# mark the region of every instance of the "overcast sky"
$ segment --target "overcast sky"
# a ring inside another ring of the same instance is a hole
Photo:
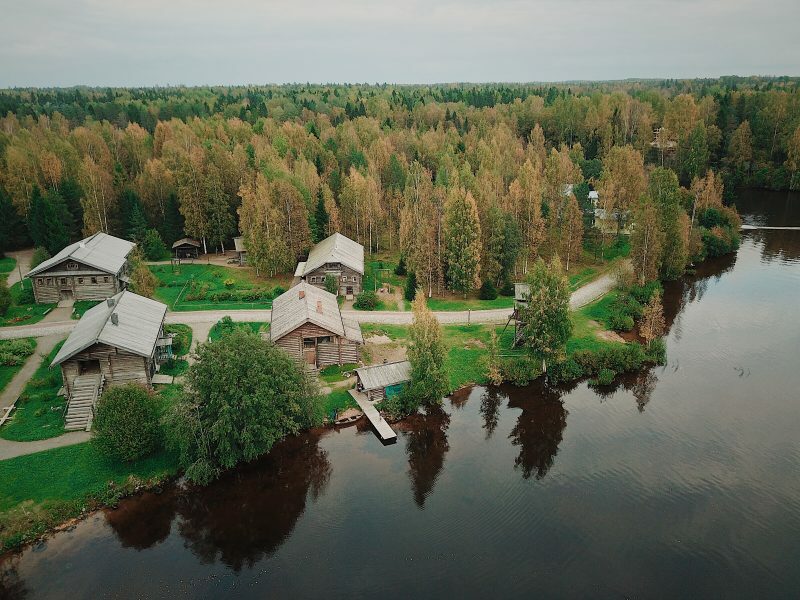
[[[732,74],[800,75],[800,0],[256,0],[0,0],[0,87],[93,85],[106,86],[233,84],[299,82],[353,82],[550,81],[644,77],[694,77]]]

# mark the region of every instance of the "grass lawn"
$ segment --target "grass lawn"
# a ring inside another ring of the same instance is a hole
[[[23,290],[19,281],[10,288],[12,299],[12,304],[9,308],[5,316],[0,317],[0,326],[26,325],[35,323],[43,319],[45,315],[57,305],[53,304],[20,303],[20,296]],[[25,280],[24,285],[29,288],[31,283]]]
[[[4,389],[22,367],[24,363],[23,364],[12,366],[6,366],[0,365],[0,392]],[[35,338],[23,338],[26,340],[34,350],[36,346],[36,342]],[[0,352],[3,349],[4,341],[0,341]]]
[[[84,315],[86,311],[100,303],[97,301],[76,301],[73,306],[72,319],[80,319]]]
[[[513,297],[499,296],[493,300],[481,300],[477,298],[469,298],[465,299],[456,297],[440,298],[435,297],[427,299],[427,305],[433,311],[453,311],[480,310],[504,308],[509,308],[513,307],[514,301]]]
[[[254,333],[265,332],[269,330],[269,323],[261,322],[233,322],[233,327],[237,328],[246,329]],[[209,335],[209,340],[216,341],[220,339],[223,333],[224,329],[222,325],[222,321],[218,321],[211,329]]]
[[[319,374],[321,380],[327,383],[334,383],[346,380],[342,373],[358,368],[358,364],[345,364],[343,365],[331,365],[322,369]]]
[[[173,359],[161,365],[159,370],[159,374],[168,375],[176,377],[185,374],[189,367],[188,361],[181,359]]]
[[[16,266],[16,259],[9,256],[4,257],[0,258],[0,273],[8,273],[14,270]]]
[[[155,290],[154,298],[166,304],[174,311],[236,309],[271,308],[271,299],[262,299],[255,301],[244,301],[236,299],[213,301],[210,296],[217,293],[232,292],[239,292],[247,290],[273,290],[277,286],[287,289],[291,282],[291,275],[286,275],[271,279],[258,278],[248,269],[236,268],[211,265],[194,264],[175,267],[168,265],[149,265],[150,269],[161,283]]]
[[[342,411],[348,408],[357,408],[357,405],[348,391],[349,388],[337,388],[325,397],[325,415],[329,417],[334,413]]]
[[[44,358],[31,379],[26,385],[18,401],[10,419],[0,430],[0,438],[16,441],[32,441],[55,437],[64,433],[64,409],[67,399],[56,395],[62,385],[61,373],[59,368],[49,369],[49,365],[63,343],[63,341],[55,346],[48,356]]]
[[[582,269],[578,272],[571,275],[568,278],[570,290],[573,291],[595,279],[598,274],[598,268],[588,267]]]

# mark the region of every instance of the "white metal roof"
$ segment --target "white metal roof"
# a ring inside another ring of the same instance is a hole
[[[68,259],[71,259],[102,271],[117,275],[124,265],[128,255],[135,246],[135,243],[112,236],[101,231],[78,242],[71,244],[63,249],[53,257],[43,262],[28,272],[26,277],[30,277],[49,269]]]
[[[244,246],[243,237],[240,236],[238,237],[233,238],[235,250],[237,252],[246,252],[246,250]]]
[[[592,190],[590,192],[589,190],[588,198],[591,199],[598,199],[599,197],[598,191]]]
[[[358,323],[348,323],[346,327],[343,321],[336,296],[302,281],[273,300],[270,331],[270,339],[275,342],[305,323],[310,322],[336,335],[345,337],[350,340],[359,342],[363,341]]]
[[[306,262],[299,262],[294,273],[295,278],[296,277],[302,277],[305,271]]]
[[[407,382],[411,380],[411,366],[409,361],[400,361],[355,369],[359,380],[365,390],[371,390],[383,388]]]
[[[364,248],[356,242],[339,233],[335,233],[318,243],[310,252],[305,265],[304,273],[308,273],[328,263],[340,263],[361,274],[364,274]]]
[[[55,366],[97,343],[102,343],[146,357],[151,356],[159,335],[167,308],[165,304],[144,297],[125,290],[88,310],[79,321],[54,359],[51,365]],[[117,314],[116,318],[112,320],[112,314]]]
[[[528,302],[530,297],[530,285],[527,283],[514,283],[514,297],[516,301],[524,302]]]

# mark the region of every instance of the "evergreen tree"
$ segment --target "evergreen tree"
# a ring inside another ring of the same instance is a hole
[[[404,289],[404,299],[410,302],[413,301],[416,295],[417,289],[417,279],[415,273],[411,272],[408,275]]]
[[[32,196],[28,214],[28,226],[31,237],[35,245],[43,247],[53,256],[70,242],[69,231],[74,223],[63,199],[57,191],[51,189],[43,196],[35,186]]]
[[[542,370],[546,372],[548,362],[560,360],[565,354],[566,346],[572,331],[572,323],[569,313],[570,294],[568,281],[564,274],[560,261],[555,257],[548,267],[541,259],[537,260],[527,279],[529,294],[527,303],[520,308],[520,318],[522,322],[522,338],[525,346],[534,358],[542,361]]]
[[[316,207],[314,215],[315,217],[315,226],[313,232],[314,238],[313,240],[316,244],[325,238],[329,223],[329,216],[325,206],[325,199],[322,186],[321,185],[318,194]]]
[[[408,350],[408,359],[411,364],[411,381],[404,393],[411,406],[417,406],[421,403],[431,406],[440,404],[449,387],[447,369],[445,364],[447,353],[443,340],[441,326],[427,305],[424,290],[418,289],[412,305],[413,321],[409,329],[410,344]]]
[[[141,206],[138,203],[132,206],[132,210],[127,219],[127,238],[138,244],[142,244],[144,242],[148,229],[148,224]]]
[[[81,199],[83,192],[76,180],[69,178],[63,178],[60,183],[58,190],[63,198],[67,208],[73,219],[73,224],[69,232],[71,241],[74,241],[82,237],[81,227],[83,222],[83,207],[81,203]]]
[[[25,229],[22,225],[22,221],[15,208],[9,195],[5,192],[4,188],[0,185],[0,257],[7,251],[21,246],[25,241]]]
[[[464,193],[463,189],[454,188],[450,191],[445,207],[445,222],[448,269],[447,273],[449,288],[466,296],[471,291],[480,285],[481,237],[481,228],[476,204],[471,192]]]
[[[159,230],[162,238],[169,247],[176,241],[184,237],[184,231],[183,218],[179,210],[178,199],[176,193],[171,193],[167,199],[165,207],[165,218],[160,224]]]
[[[157,230],[153,228],[147,230],[141,242],[142,251],[147,259],[153,261],[162,260],[169,255],[168,251]]]

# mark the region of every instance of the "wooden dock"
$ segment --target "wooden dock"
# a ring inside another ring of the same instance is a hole
[[[371,402],[367,399],[366,395],[352,388],[349,392],[371,423],[376,431],[382,442],[387,443],[391,443],[396,442],[397,436],[395,432],[383,418]]]

